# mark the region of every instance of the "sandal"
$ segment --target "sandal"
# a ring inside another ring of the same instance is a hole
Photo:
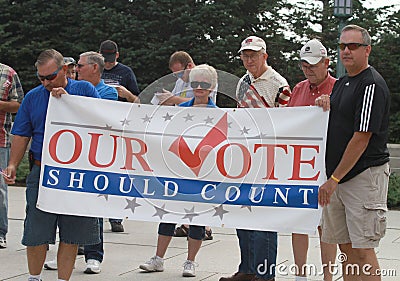
[[[210,230],[206,230],[205,233],[205,238],[204,236],[203,241],[209,240],[213,240],[212,232],[211,228]]]
[[[189,230],[186,226],[182,224],[182,225],[176,228],[174,232],[174,237],[186,237],[188,236],[188,232]]]

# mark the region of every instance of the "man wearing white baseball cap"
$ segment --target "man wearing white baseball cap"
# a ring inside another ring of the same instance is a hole
[[[268,55],[266,51],[266,44],[264,40],[255,36],[251,36],[243,40],[239,51],[242,62],[247,72],[240,80],[237,86],[236,94],[239,107],[255,108],[278,107],[286,106],[291,94],[290,88],[286,80],[267,63]],[[243,229],[236,229],[239,242],[241,261],[237,272],[232,277],[221,277],[218,281],[247,281],[266,280],[270,281],[274,280],[277,251],[277,232],[263,231]]]
[[[320,41],[316,39],[312,39],[303,46],[300,51],[300,59],[299,66],[302,70],[306,79],[298,83],[293,89],[291,97],[287,107],[298,106],[308,106],[315,105],[315,100],[322,95],[330,95],[336,79],[330,75],[328,69],[330,61],[326,49]],[[297,271],[295,281],[307,281],[307,276],[305,271],[307,263],[307,255],[309,244],[308,235],[292,233],[292,244],[294,259]],[[330,244],[320,241],[321,259],[323,264],[334,264],[336,256],[336,244]],[[332,273],[329,267],[326,266],[323,268],[325,281],[332,281]],[[321,227],[317,226],[320,235],[321,237]]]
[[[266,51],[266,44],[264,40],[256,36],[250,36],[241,42],[241,48],[239,49],[240,57],[247,72],[240,80],[238,84],[236,93],[239,107],[247,107],[256,108],[267,107],[286,106],[290,98],[291,92],[287,81],[277,72],[273,68],[267,64],[268,53]]]
[[[306,79],[297,84],[293,89],[291,98],[289,101],[288,106],[307,106],[315,104],[315,99],[324,94],[329,96],[331,92],[336,79],[330,75],[329,71],[328,71],[330,60],[327,54],[327,50],[320,41],[316,39],[312,39],[303,46],[300,51],[300,61],[299,66],[302,70]]]

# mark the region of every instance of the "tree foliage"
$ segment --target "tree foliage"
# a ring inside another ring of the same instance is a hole
[[[0,0],[1,11],[0,24],[0,61],[14,67],[18,72],[26,91],[39,83],[36,77],[34,63],[38,54],[44,49],[54,48],[60,51],[63,55],[78,58],[80,53],[91,50],[97,51],[101,42],[107,39],[115,40],[120,48],[120,61],[132,67],[142,90],[152,82],[169,73],[168,60],[170,54],[177,50],[186,50],[192,55],[196,63],[207,63],[221,70],[240,76],[245,72],[237,53],[241,42],[246,37],[254,34],[265,39],[269,56],[268,63],[285,77],[292,87],[304,77],[298,66],[298,51],[305,42],[312,38],[318,38],[322,40],[332,59],[331,68],[334,75],[337,59],[338,19],[333,16],[333,0],[305,0],[296,2],[284,0],[273,1],[269,0],[145,0],[92,1],[66,0],[62,1],[18,0],[10,1]],[[390,6],[378,9],[368,9],[363,6],[363,0],[353,0],[354,13],[347,23],[359,24],[367,28],[373,37],[373,50],[369,61],[385,78],[392,93],[400,93],[400,86],[397,82],[400,72],[399,55],[400,35],[399,12],[391,12]]]

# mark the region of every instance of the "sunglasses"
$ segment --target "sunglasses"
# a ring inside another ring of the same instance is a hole
[[[51,74],[45,76],[39,75],[38,71],[37,73],[37,77],[38,77],[40,81],[44,81],[46,80],[50,81],[54,80],[57,76],[59,72],[62,68],[62,66],[60,66],[56,71]]]
[[[196,89],[200,86],[201,89],[210,89],[211,87],[211,83],[205,82],[192,81],[190,84],[192,88],[192,89]]]
[[[187,68],[188,64],[187,63],[183,70],[176,72],[172,73],[172,75],[173,77],[182,79],[182,78],[184,74],[184,72]]]
[[[339,43],[339,47],[342,51],[346,49],[346,47],[350,50],[352,51],[357,49],[361,46],[368,46],[368,44],[358,43]]]

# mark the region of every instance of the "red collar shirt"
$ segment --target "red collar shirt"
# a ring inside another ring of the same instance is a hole
[[[298,106],[306,106],[315,105],[315,99],[323,95],[330,95],[333,87],[337,79],[333,77],[328,73],[327,77],[322,83],[317,86],[312,86],[308,79],[302,81],[297,84],[293,89],[291,97],[288,104],[289,107]]]

